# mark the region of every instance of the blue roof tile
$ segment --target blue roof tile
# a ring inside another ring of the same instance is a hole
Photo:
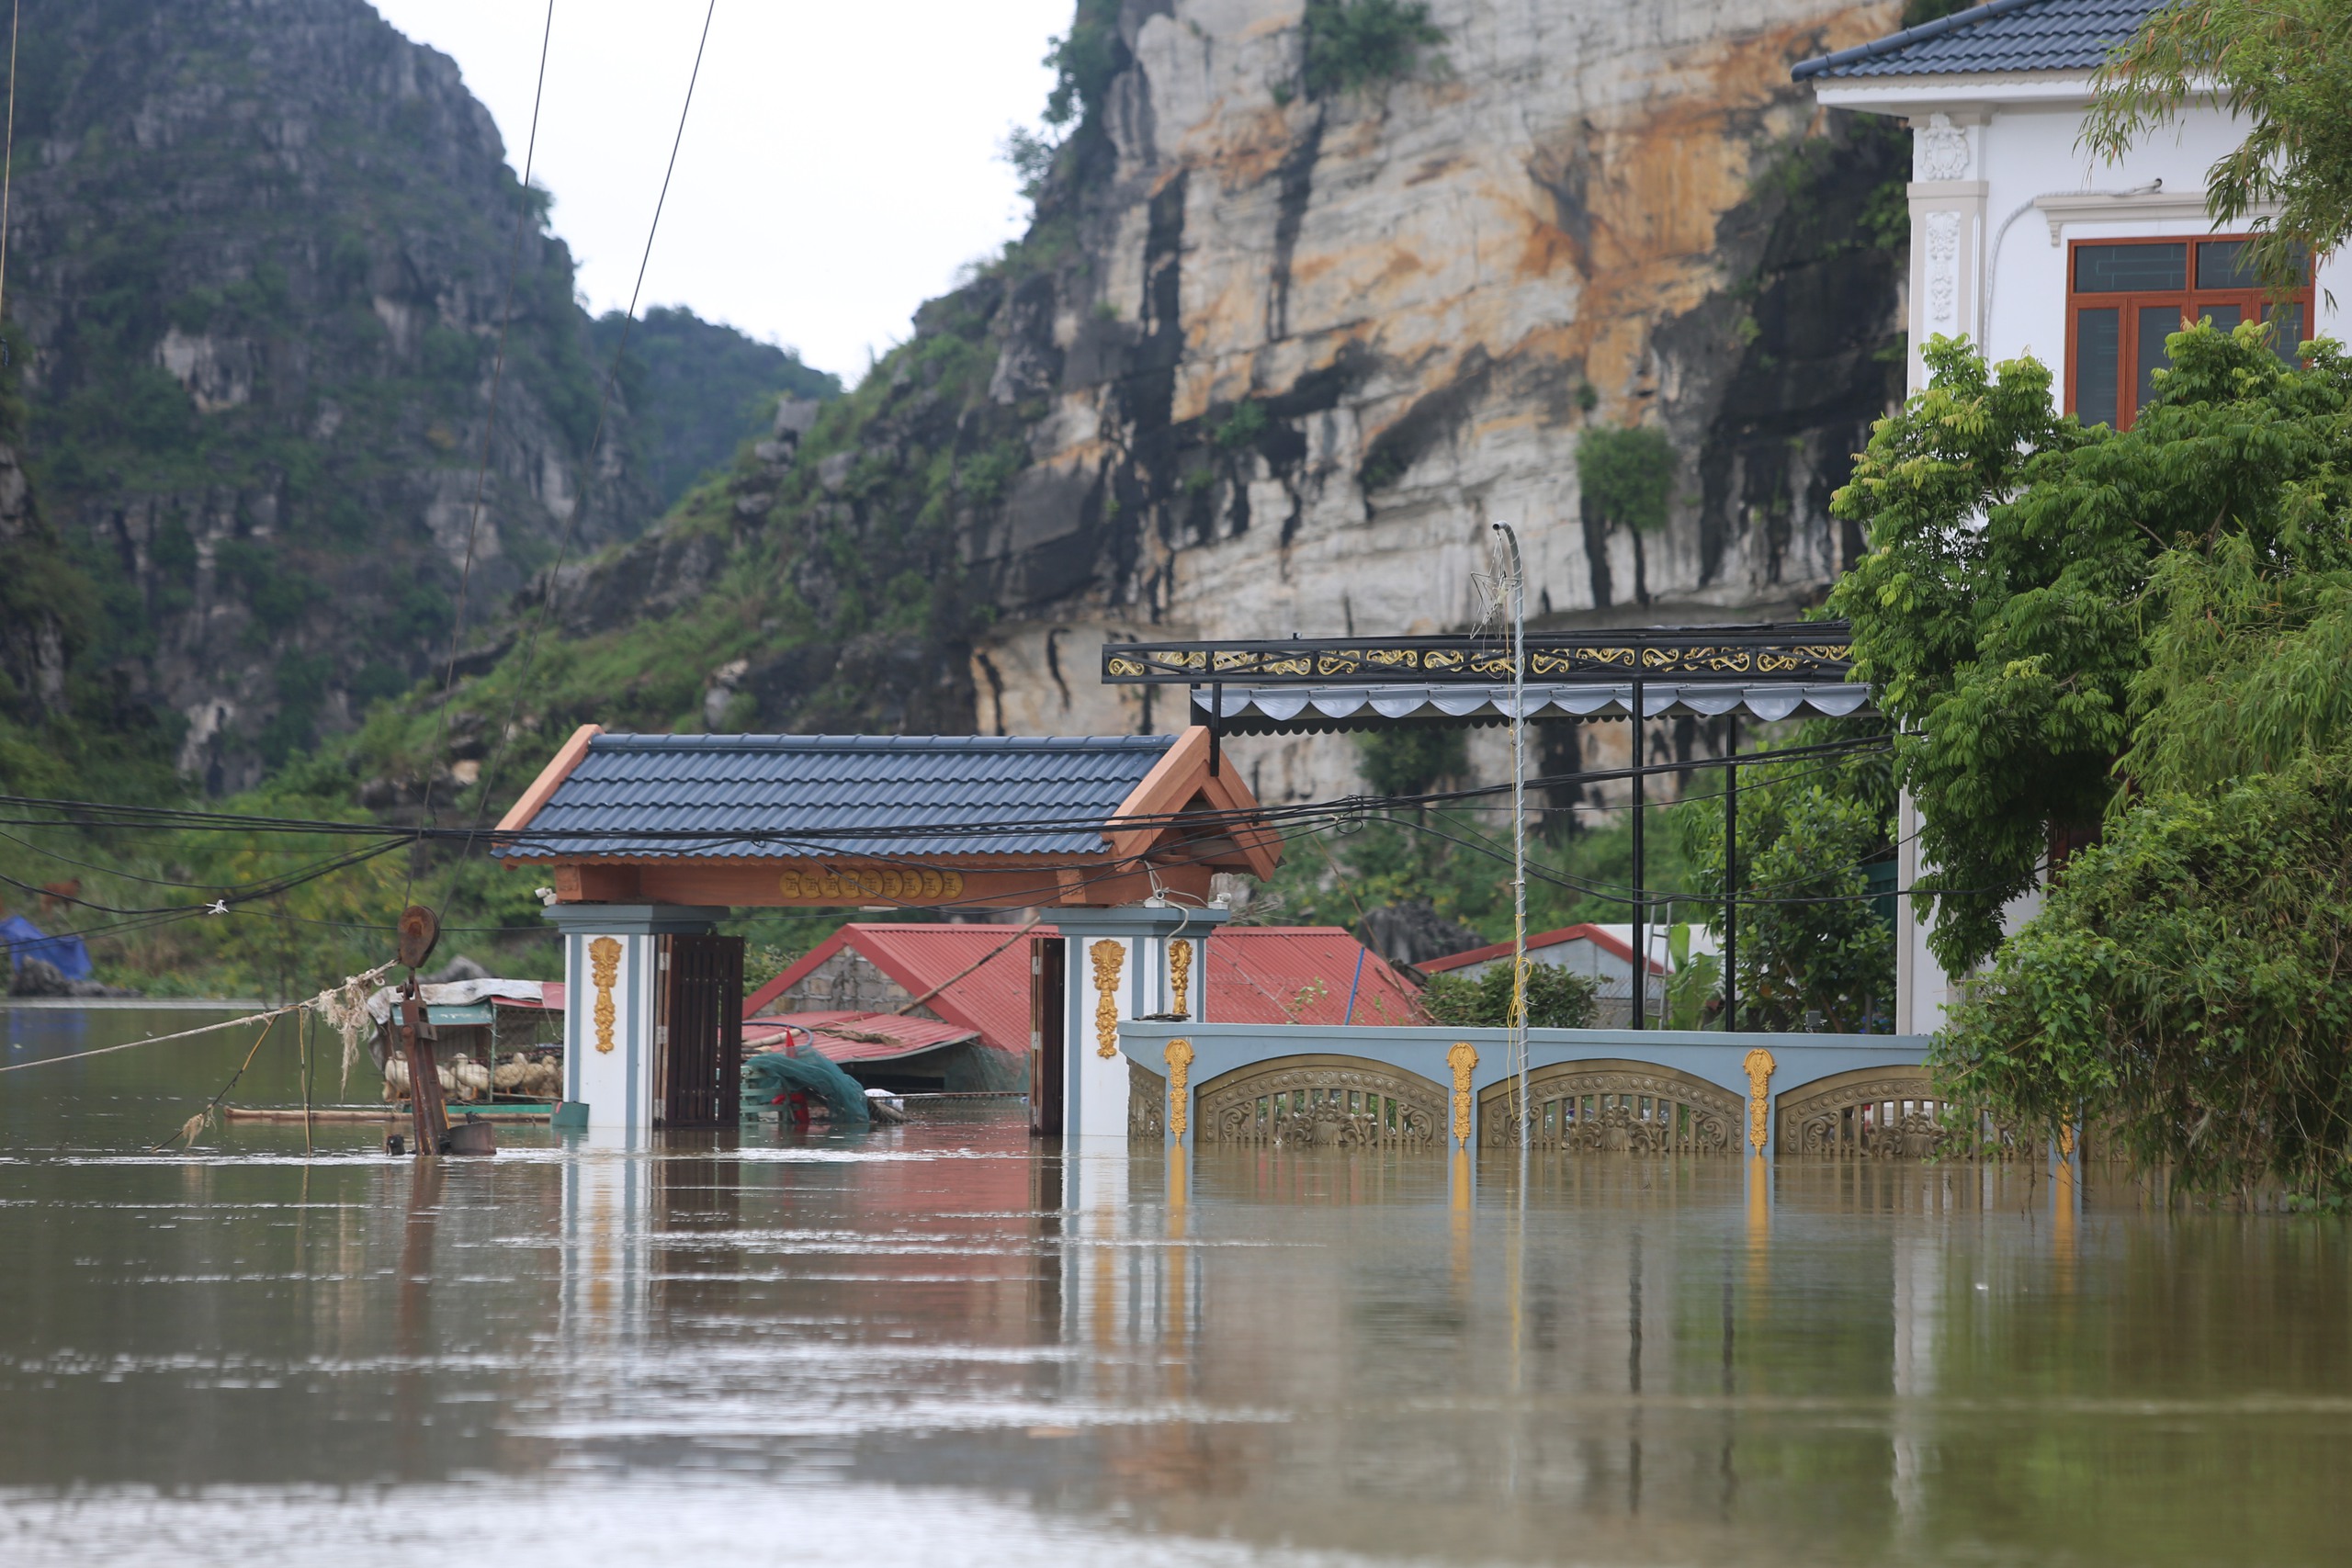
[[[1983,4],[1886,37],[1797,64],[1792,72],[1796,80],[2094,69],[2165,0],[1989,0]]]
[[[520,859],[642,855],[738,858],[1098,853],[1102,850],[1102,825],[1173,745],[1172,736],[1071,738],[603,735],[594,737],[579,763],[504,852]]]

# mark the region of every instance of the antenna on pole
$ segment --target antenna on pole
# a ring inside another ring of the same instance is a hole
[[[1511,1064],[1517,1078],[1518,1138],[1521,1159],[1521,1200],[1525,1200],[1525,1166],[1530,1136],[1529,1093],[1526,819],[1524,601],[1523,564],[1515,533],[1509,524],[1491,525],[1508,547],[1508,604],[1510,620],[1512,687],[1511,721],[1514,933],[1513,938],[1513,982],[1510,1018]]]

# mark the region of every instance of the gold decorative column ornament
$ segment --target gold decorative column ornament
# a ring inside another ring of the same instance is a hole
[[[1099,1057],[1107,1060],[1116,1055],[1117,1007],[1114,995],[1125,955],[1125,945],[1114,940],[1103,940],[1093,942],[1089,950],[1097,1000],[1094,1015]]]
[[[1758,1046],[1747,1055],[1743,1063],[1749,1088],[1748,1138],[1755,1155],[1761,1156],[1768,1144],[1770,1107],[1769,1082],[1777,1063],[1769,1050]]]
[[[1189,978],[1193,957],[1192,942],[1178,938],[1170,942],[1169,948],[1169,961],[1172,1010],[1179,1021],[1189,1020]]]
[[[1188,1089],[1189,1068],[1194,1058],[1194,1050],[1188,1040],[1179,1038],[1169,1041],[1163,1056],[1168,1068],[1167,1079],[1169,1099],[1167,1125],[1174,1138],[1181,1141],[1186,1134],[1188,1123]]]
[[[596,996],[593,1015],[596,1032],[595,1047],[599,1053],[609,1054],[615,1049],[614,1032],[616,1013],[612,993],[617,977],[617,965],[623,951],[622,944],[611,936],[595,938],[589,945],[593,979]]]
[[[1473,1100],[1471,1084],[1473,1072],[1479,1060],[1476,1048],[1468,1042],[1457,1042],[1449,1050],[1447,1060],[1453,1073],[1453,1134],[1457,1143],[1466,1145],[1471,1138]]]

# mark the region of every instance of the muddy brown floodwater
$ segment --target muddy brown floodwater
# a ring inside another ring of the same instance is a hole
[[[378,1128],[332,1127],[306,1160],[299,1127],[229,1125],[185,1154],[145,1152],[223,1082],[252,1043],[237,1034],[0,1075],[0,1562],[413,1564],[1022,1563],[2336,1563],[2352,1557],[2352,1247],[2339,1221],[2156,1213],[2096,1187],[2076,1216],[2019,1174],[1894,1167],[1783,1168],[1759,1207],[1729,1164],[1537,1159],[1522,1202],[1514,1161],[1487,1162],[1465,1195],[1439,1157],[1328,1151],[1204,1152],[1189,1171],[1121,1150],[1070,1158],[1031,1144],[1014,1111],[948,1111],[873,1135],[678,1134],[630,1154],[541,1131],[508,1134],[495,1160],[422,1162],[383,1155]],[[190,1025],[195,1014],[0,1010],[6,1066]],[[299,1102],[290,1048],[271,1040],[239,1094],[245,1103]]]

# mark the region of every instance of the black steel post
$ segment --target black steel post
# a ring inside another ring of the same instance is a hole
[[[1645,1029],[1647,999],[1647,910],[1645,878],[1645,868],[1644,830],[1645,805],[1645,750],[1644,682],[1638,678],[1632,682],[1632,709],[1629,715],[1632,782],[1631,853],[1633,878],[1633,978],[1629,1028]]]
[[[1724,823],[1725,843],[1724,875],[1725,880],[1724,963],[1724,1028],[1737,1030],[1736,954],[1737,951],[1737,869],[1736,865],[1738,773],[1735,760],[1737,755],[1737,711],[1736,707],[1727,718],[1725,810]]]

